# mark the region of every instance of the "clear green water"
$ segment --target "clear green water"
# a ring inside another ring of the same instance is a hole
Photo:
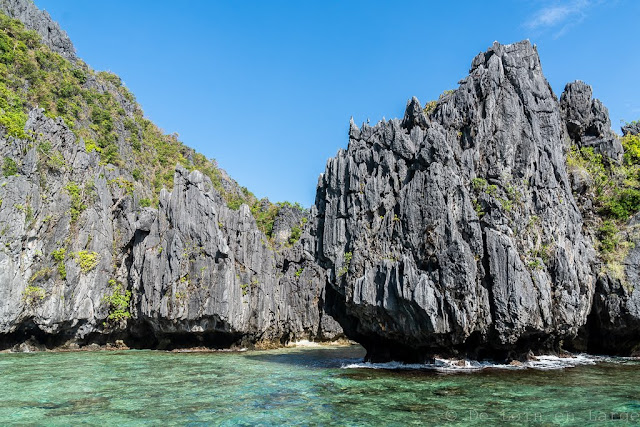
[[[12,354],[0,354],[0,424],[69,425],[186,425],[400,425],[422,424],[433,425],[634,425],[640,422],[640,361],[601,362],[595,365],[548,371],[532,370],[511,371],[487,369],[480,372],[450,374],[413,370],[397,371],[359,368],[343,369],[364,356],[360,347],[322,347],[236,353],[176,353],[140,351]]]

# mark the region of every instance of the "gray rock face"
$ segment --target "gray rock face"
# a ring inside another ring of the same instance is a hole
[[[560,100],[560,105],[570,138],[580,147],[593,147],[595,151],[619,164],[622,159],[623,149],[618,137],[611,129],[611,125],[607,108],[597,99],[592,99],[592,88],[579,80],[566,85]]]
[[[624,135],[630,134],[633,135],[639,135],[640,133],[640,121],[639,123],[638,121],[627,124],[621,128],[623,136]]]
[[[325,281],[324,272],[313,264],[313,238],[307,228],[299,244],[280,253],[271,249],[264,235],[257,227],[248,207],[244,204],[237,212],[215,202],[214,189],[209,179],[197,171],[190,173],[180,167],[176,171],[174,192],[161,194],[159,211],[154,221],[147,227],[148,220],[137,222],[145,226],[137,228],[133,242],[132,254],[133,258],[129,281],[134,284],[135,304],[139,309],[138,318],[148,323],[159,335],[216,333],[224,336],[232,343],[240,337],[250,343],[264,341],[286,342],[299,339],[330,339],[339,335],[340,329],[334,321],[323,319],[323,304],[322,295]]]
[[[108,275],[119,254],[112,252],[112,242],[117,243],[111,211],[113,196],[107,181],[113,173],[99,166],[97,155],[87,153],[61,120],[46,118],[41,110],[32,110],[25,128],[38,136],[35,142],[2,137],[0,152],[3,158],[12,157],[19,165],[19,173],[2,179],[0,186],[0,221],[2,250],[0,254],[0,293],[4,301],[0,308],[0,334],[5,336],[14,334],[18,340],[23,333],[57,335],[62,332],[82,339],[99,327],[99,319],[106,317],[106,312],[101,303],[101,298],[107,291]],[[73,204],[69,190],[71,184],[93,202],[73,222],[70,213]],[[76,254],[81,251],[95,253],[97,265],[90,271],[82,271]],[[65,161],[55,166],[47,165],[46,156],[40,151],[43,141],[51,144],[50,154],[59,153]],[[63,247],[67,248],[60,262],[54,261],[52,253]],[[61,274],[58,266],[66,272]]]
[[[37,136],[35,142],[2,137],[0,156],[13,158],[18,164],[18,174],[3,178],[0,185],[0,298],[0,347],[6,348],[34,337],[51,346],[61,345],[68,341],[83,344],[124,339],[131,347],[166,347],[202,345],[220,347],[234,344],[281,343],[302,339],[327,340],[341,337],[341,327],[323,312],[325,272],[314,264],[315,229],[311,223],[305,226],[297,243],[279,251],[272,249],[245,204],[237,212],[227,208],[208,179],[196,171],[190,174],[180,167],[176,170],[174,191],[161,193],[159,210],[136,207],[134,198],[118,185],[124,172],[110,165],[100,165],[97,153],[87,153],[62,121],[47,118],[41,110],[32,110],[26,127]],[[117,284],[132,292],[131,303],[124,308],[132,317],[117,324],[109,321],[110,308],[106,297],[112,295]],[[59,152],[64,160],[63,164],[54,165],[47,160]],[[85,205],[74,219],[73,211],[78,201]],[[47,152],[42,151],[44,141],[51,145]],[[74,202],[74,187],[79,198]]]
[[[38,9],[31,0],[0,0],[0,11],[12,18],[17,19],[24,23],[26,28],[37,32],[42,38],[42,42],[54,51],[71,60],[76,60],[75,49],[66,32],[59,27],[58,23],[52,20],[50,16],[46,11]]]
[[[186,346],[277,345],[298,339],[331,340],[346,335],[367,347],[369,360],[425,360],[436,354],[510,358],[532,351],[550,351],[583,339],[590,351],[625,354],[639,351],[640,319],[640,236],[623,261],[625,280],[597,274],[599,264],[583,223],[590,208],[588,197],[579,196],[582,216],[571,191],[581,194],[591,185],[589,175],[567,174],[565,155],[570,143],[592,148],[614,163],[621,161],[622,147],[611,129],[607,111],[582,81],[568,84],[559,102],[544,77],[536,49],[528,42],[493,46],[473,59],[469,75],[456,90],[441,97],[427,116],[417,98],[409,100],[403,120],[383,121],[374,126],[350,124],[348,148],[329,161],[318,183],[316,204],[308,211],[285,205],[274,221],[272,241],[263,234],[246,204],[232,211],[205,175],[176,167],[172,192],[162,191],[157,209],[140,207],[141,184],[132,182],[133,161],[123,125],[117,122],[114,130],[123,167],[103,165],[97,153],[89,153],[61,119],[49,119],[39,108],[31,111],[25,128],[34,139],[19,140],[0,132],[0,160],[7,171],[0,180],[0,346],[21,351],[111,343],[119,347],[169,348]],[[0,9],[39,32],[50,47],[70,59],[76,58],[70,40],[49,17],[27,0],[0,0]],[[226,193],[240,195],[246,192],[221,170],[220,183]],[[125,117],[139,107],[123,95],[114,95]],[[85,84],[99,93],[113,90],[91,76]],[[622,132],[638,133],[637,124],[629,124]],[[636,216],[628,227],[635,232],[640,221]]]
[[[370,359],[418,360],[439,354],[506,355],[523,351],[557,348],[562,340],[575,336],[588,317],[595,283],[591,267],[595,254],[590,241],[583,236],[581,216],[573,198],[564,163],[566,131],[557,100],[542,73],[537,51],[527,41],[511,45],[496,45],[474,58],[469,77],[461,81],[458,89],[440,99],[434,112],[426,118],[415,97],[408,104],[404,119],[378,123],[375,127],[350,125],[349,147],[330,160],[319,183],[316,201],[319,213],[318,261],[328,271],[331,286],[326,290],[331,313],[344,326],[346,334],[365,345]]]
[[[626,226],[632,247],[620,262],[621,272],[614,274],[603,270],[598,275],[591,313],[577,341],[580,349],[592,352],[625,355],[640,353],[640,292],[636,285],[640,280],[640,235],[637,230],[640,225],[640,218],[637,214]],[[562,113],[573,144],[583,147],[592,147],[596,153],[602,153],[604,158],[617,163],[621,161],[622,147],[619,139],[611,130],[607,111],[598,101],[591,99],[591,87],[581,82],[575,82],[567,85],[561,99]],[[588,173],[578,168],[570,170],[572,186],[586,223],[590,225],[586,231],[594,235],[600,224],[592,205],[592,196],[587,191],[593,183]],[[632,123],[622,128],[624,134],[634,134],[637,126]],[[594,270],[598,272],[601,264],[595,263]]]
[[[587,342],[587,349],[591,352],[600,354],[635,355],[640,355],[640,289],[637,285],[640,281],[640,214],[636,214],[629,222],[629,233],[631,238],[632,246],[625,258],[621,262],[624,272],[623,277],[615,277],[611,274],[604,274],[599,276],[595,291],[593,307],[585,333]]]
[[[275,244],[281,247],[287,245],[295,240],[296,229],[300,230],[308,220],[309,214],[295,207],[289,206],[283,206],[278,212],[273,225],[273,235]]]
[[[254,344],[280,344],[302,339],[329,340],[343,336],[340,326],[324,312],[325,271],[314,264],[315,225],[303,220],[299,210],[283,209],[275,224],[285,243],[273,248],[244,204],[238,211],[230,210],[209,179],[199,173],[177,168],[173,190],[161,194],[159,209],[140,208],[138,199],[146,190],[131,177],[133,152],[124,125],[115,122],[114,133],[120,157],[124,159],[122,168],[101,164],[99,154],[86,152],[84,141],[78,140],[61,119],[48,119],[40,109],[31,110],[25,129],[34,139],[22,140],[8,137],[0,129],[0,163],[14,162],[17,170],[0,180],[0,297],[0,348],[21,348],[19,344],[37,342],[51,347],[99,344],[124,340],[132,347],[173,347],[203,345],[211,347]],[[37,31],[48,46],[70,59],[76,59],[70,39],[49,16],[27,0],[0,0],[0,11],[22,21],[26,27]],[[85,86],[99,93],[110,92],[124,115],[130,118],[138,106],[130,99],[90,74]],[[239,194],[244,191],[220,169],[220,183],[228,193]],[[295,225],[299,236],[295,244],[289,238]],[[185,157],[194,153],[185,149]]]

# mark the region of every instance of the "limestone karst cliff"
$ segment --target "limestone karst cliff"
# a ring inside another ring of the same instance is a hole
[[[3,175],[0,186],[0,348],[9,348],[29,339],[51,347],[109,343],[122,339],[130,346],[152,348],[278,344],[300,339],[329,340],[344,336],[363,344],[370,360],[425,360],[436,354],[510,359],[534,352],[573,350],[633,355],[640,343],[639,236],[636,232],[640,207],[638,124],[626,125],[622,139],[612,131],[607,110],[583,81],[568,84],[559,100],[544,77],[536,48],[528,41],[505,45],[497,43],[473,59],[468,77],[425,107],[415,98],[409,101],[403,118],[358,127],[351,121],[348,148],[329,161],[318,183],[315,206],[308,210],[258,200],[211,162],[146,121],[138,104],[116,75],[95,72],[77,58],[67,37],[51,19],[27,0],[0,1],[0,11],[23,24],[0,15],[1,80],[0,151]]]
[[[68,341],[83,343],[98,342],[120,337],[132,346],[212,345],[225,346],[236,343],[277,342],[299,339],[330,339],[340,336],[340,327],[322,312],[324,272],[313,263],[312,222],[306,226],[299,241],[290,247],[275,249],[260,230],[246,205],[237,210],[228,208],[207,177],[197,171],[189,172],[180,166],[175,170],[173,191],[161,191],[158,209],[143,207],[119,185],[131,177],[126,171],[100,164],[98,153],[88,153],[62,121],[48,118],[39,110],[32,110],[26,125],[36,136],[32,141],[8,137],[0,149],[2,157],[19,159],[18,173],[4,178],[1,193],[0,222],[3,227],[0,279],[3,304],[0,308],[0,327],[7,346],[34,335],[59,346]],[[66,160],[59,168],[50,168],[42,151],[43,140]],[[127,299],[119,306],[112,301],[119,296]]]
[[[591,88],[580,81],[568,84],[559,101],[544,77],[536,48],[526,41],[508,45],[496,44],[473,60],[468,78],[423,110],[417,98],[408,102],[404,118],[360,128],[351,122],[348,148],[329,161],[317,191],[319,263],[331,272],[327,292],[330,312],[343,326],[346,334],[366,346],[370,360],[423,360],[435,354],[500,358],[521,357],[524,353],[568,349],[627,354],[638,350],[637,255],[631,232],[637,219],[624,224],[628,211],[638,210],[637,162],[623,163],[623,145],[611,128],[606,107],[592,97]],[[614,179],[632,178],[629,188]],[[623,257],[622,268],[615,256]]]
[[[590,241],[583,236],[581,216],[572,195],[563,155],[569,147],[558,101],[543,75],[536,50],[528,41],[509,45],[496,44],[473,60],[469,77],[460,82],[459,88],[441,98],[432,113],[425,115],[417,99],[410,100],[404,118],[359,129],[352,123],[348,150],[330,161],[318,192],[320,259],[333,273],[334,313],[350,334],[360,337],[373,357],[406,359],[416,355],[457,351],[491,355],[516,349],[549,347],[576,334],[590,312],[595,278],[590,266],[596,256]]]
[[[113,74],[94,72],[73,55],[73,46],[46,13],[39,12],[30,1],[1,2],[0,10],[23,21],[25,26],[2,15],[2,60],[7,66],[0,82],[4,99],[0,148],[3,170],[0,192],[0,347],[7,348],[26,340],[39,341],[51,347],[109,343],[119,339],[134,347],[168,348],[186,346],[226,347],[231,345],[280,344],[302,339],[327,340],[342,337],[341,327],[323,311],[325,272],[314,263],[314,224],[309,213],[289,204],[280,206],[256,199],[211,162],[178,142],[174,136],[164,135],[144,117],[134,98]],[[38,38],[44,27],[49,37]]]

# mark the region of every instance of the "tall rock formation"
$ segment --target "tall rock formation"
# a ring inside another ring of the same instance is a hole
[[[640,213],[636,213],[628,221],[624,221],[615,239],[619,239],[621,249],[614,256],[613,264],[617,268],[606,268],[605,260],[598,260],[594,265],[594,270],[598,272],[592,309],[587,323],[580,334],[581,349],[596,353],[603,353],[621,355],[640,354],[640,275]],[[576,147],[589,148],[602,155],[603,163],[615,167],[623,160],[623,148],[619,138],[611,129],[607,110],[598,99],[592,99],[592,88],[579,80],[567,85],[561,97],[561,108],[572,142]],[[593,177],[581,167],[568,167],[573,188],[587,227],[587,231],[597,238],[597,234],[602,233],[598,209],[593,202],[596,197],[598,183],[593,182]],[[622,135],[636,135],[640,132],[635,121],[622,127]],[[614,173],[622,176],[620,171]]]
[[[423,359],[436,353],[505,356],[533,350],[557,349],[563,340],[575,336],[590,312],[595,280],[591,267],[596,255],[591,243],[582,233],[582,219],[572,194],[564,162],[568,137],[557,99],[544,77],[536,49],[527,41],[509,45],[496,44],[473,60],[469,77],[461,81],[459,88],[442,97],[432,113],[426,116],[415,97],[408,104],[404,118],[358,128],[351,123],[348,149],[329,161],[318,187],[316,203],[319,211],[318,259],[331,273],[330,311],[344,327],[347,334],[365,345],[370,359]]]
[[[592,88],[583,82],[576,81],[567,85],[560,99],[560,108],[568,130],[569,136],[578,147],[592,147],[597,152],[618,163],[622,160],[623,149],[618,137],[612,130],[608,110],[599,99],[592,99]]]
[[[302,339],[332,339],[341,336],[341,328],[323,312],[324,271],[313,263],[314,231],[311,222],[305,226],[301,239],[292,246],[275,251],[259,228],[245,204],[238,210],[228,209],[208,178],[197,171],[189,173],[181,167],[176,168],[174,190],[161,192],[159,209],[140,208],[133,196],[120,186],[127,173],[114,167],[100,164],[97,152],[88,153],[62,121],[45,117],[40,110],[32,110],[26,128],[38,137],[33,141],[3,136],[0,156],[23,157],[17,174],[3,178],[0,190],[0,225],[2,229],[0,259],[0,346],[7,347],[33,336],[55,347],[69,341],[81,344],[106,342],[121,337],[131,346],[166,347],[189,345],[228,346],[232,344],[281,343]],[[128,313],[122,318],[111,316],[110,295],[131,291],[131,302],[121,309]],[[58,168],[49,165],[40,147],[44,140],[65,160]],[[74,205],[78,203],[76,191],[83,194],[84,209],[75,216]]]
[[[73,48],[65,33],[29,0],[0,0],[0,11],[23,22],[24,28],[2,16],[2,62],[11,59],[6,50],[12,43],[24,51],[38,48],[38,63],[26,54],[20,59],[40,72],[22,75],[22,69],[8,69],[21,84],[2,78],[1,118],[0,137],[0,298],[0,350],[33,338],[50,347],[108,343],[120,338],[133,347],[169,348],[185,346],[278,345],[301,339],[326,340],[342,337],[341,327],[324,312],[325,271],[314,264],[315,222],[309,221],[310,213],[297,208],[280,209],[265,200],[265,209],[269,209],[281,238],[268,239],[245,203],[253,197],[213,164],[178,142],[175,137],[161,135],[151,122],[143,118],[141,110],[115,74],[95,73],[74,57]],[[32,100],[21,90],[43,75],[61,86],[39,81],[37,96],[58,101],[45,104],[50,111],[28,107]],[[155,188],[165,185],[172,189],[159,191],[158,208],[151,207]],[[25,29],[36,30],[42,37],[43,47]],[[173,174],[167,162],[173,158],[180,163]],[[193,170],[198,163],[209,175]],[[56,111],[65,117],[50,118]]]
[[[607,110],[584,82],[569,83],[559,101],[544,78],[536,48],[527,41],[493,47],[473,58],[469,76],[425,110],[415,97],[409,101],[403,118],[358,127],[351,121],[348,148],[329,161],[318,183],[315,207],[305,211],[296,206],[259,201],[210,161],[159,130],[144,117],[133,96],[115,74],[94,72],[77,59],[66,34],[28,0],[0,0],[0,12],[18,19],[41,36],[44,46],[18,23],[0,15],[0,59],[8,71],[0,77],[0,164],[0,350],[34,339],[48,347],[111,343],[120,340],[139,348],[171,348],[188,346],[277,345],[300,339],[329,340],[345,335],[366,347],[369,360],[422,361],[438,355],[508,358],[563,348],[630,355],[640,349],[640,223],[638,180],[612,192],[619,206],[613,217],[596,193],[591,166],[596,166],[600,179],[609,179],[628,165],[628,155],[611,129]],[[603,265],[603,223],[619,256],[614,270]],[[630,136],[639,132],[634,122],[622,130]],[[14,67],[15,54],[28,67]]]

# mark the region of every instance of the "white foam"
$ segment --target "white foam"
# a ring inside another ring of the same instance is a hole
[[[569,368],[582,365],[595,365],[599,358],[583,354],[578,354],[568,357],[561,357],[549,355],[538,356],[534,360],[528,361],[524,364],[527,367],[535,369],[547,370],[552,369],[560,369]]]
[[[299,340],[301,341],[297,341],[289,343],[288,346],[295,347],[319,347],[323,346],[319,343],[306,340]]]
[[[342,369],[374,369],[397,370],[425,370],[448,373],[459,372],[472,372],[490,369],[520,370],[525,369],[547,370],[562,369],[583,365],[592,365],[596,363],[598,359],[592,356],[581,354],[565,357],[547,355],[539,356],[534,359],[525,362],[512,364],[505,364],[485,361],[446,359],[436,358],[434,363],[416,364],[406,364],[399,362],[373,363],[365,362],[342,365]]]

